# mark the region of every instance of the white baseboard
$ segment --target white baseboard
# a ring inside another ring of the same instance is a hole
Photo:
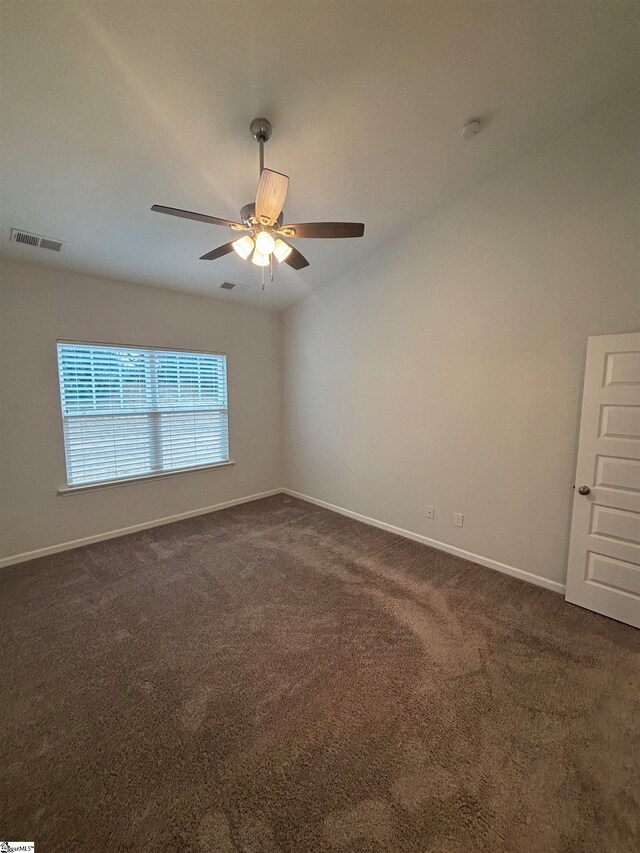
[[[447,544],[413,532],[286,488],[278,488],[186,512],[50,546],[0,559],[0,568],[17,564],[41,557],[122,536],[189,518],[214,512],[245,503],[283,493],[322,507],[353,519],[418,542],[564,595],[566,585],[517,568]]]
[[[20,563],[41,557],[129,534],[189,518],[214,512],[231,507],[282,493],[283,489],[279,488],[236,499],[162,518],[74,540],[69,541],[27,552],[14,555],[0,559],[0,568]]]
[[[361,522],[407,538],[445,552],[468,560],[558,593],[565,595],[565,585],[546,578],[456,547],[422,535],[361,514],[310,496],[285,488],[283,492],[291,496],[319,506]]]

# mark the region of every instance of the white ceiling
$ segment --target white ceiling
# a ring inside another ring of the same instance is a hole
[[[485,2],[474,0],[253,2],[249,0],[89,2],[2,0],[2,224],[0,250],[6,256],[116,278],[281,308],[323,283],[398,232],[408,220],[417,220],[497,167],[570,124],[610,90],[626,83],[634,74],[633,61],[638,52],[638,2],[588,0]],[[247,128],[252,118],[263,115],[271,120],[275,132],[266,149],[266,165],[291,176],[286,221],[353,220],[367,223],[363,240],[298,240],[297,244],[312,266],[298,273],[283,265],[263,294],[259,287],[259,271],[234,255],[210,263],[197,257],[230,238],[226,229],[150,213],[153,202],[236,219],[241,205],[252,200],[258,175],[258,149]],[[9,242],[11,226],[66,241],[61,255]],[[478,115],[487,123],[482,135],[463,143],[457,136],[462,123]],[[225,277],[245,285],[229,293],[218,289]]]

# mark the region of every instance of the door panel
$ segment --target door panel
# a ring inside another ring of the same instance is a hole
[[[622,438],[632,440],[636,440],[640,438],[640,411],[637,407],[629,406],[601,406],[602,412],[600,437]]]
[[[595,485],[617,489],[622,489],[640,493],[640,460],[631,460],[608,456],[598,455],[596,459],[596,470]]]
[[[618,384],[633,384],[637,381],[636,377],[640,374],[640,353],[634,352],[616,352],[607,354],[605,364],[605,385]]]
[[[640,627],[640,333],[625,335],[593,337],[588,342],[572,524],[566,595],[568,601]],[[579,486],[587,486],[588,494],[578,493]]]
[[[610,538],[617,541],[627,541],[635,544],[640,540],[638,518],[637,514],[607,507],[593,505],[591,533]]]
[[[591,552],[589,556],[587,579],[595,583],[640,596],[640,566]]]

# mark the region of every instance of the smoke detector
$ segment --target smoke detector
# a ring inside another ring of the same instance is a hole
[[[466,140],[474,137],[479,133],[482,127],[481,121],[478,119],[473,119],[464,124],[459,133],[460,139]]]

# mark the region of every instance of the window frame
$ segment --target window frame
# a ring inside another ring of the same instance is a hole
[[[142,344],[126,344],[114,342],[56,339],[56,367],[58,382],[58,401],[62,434],[62,443],[65,466],[65,486],[58,489],[57,495],[65,496],[137,483],[221,468],[236,465],[231,453],[231,442],[228,356],[226,352],[181,347],[157,346]],[[63,410],[61,377],[58,364],[58,345],[105,347],[115,349],[138,349],[146,352],[157,351],[213,356],[223,356],[225,360],[226,389],[227,403],[226,411],[227,417],[228,459],[211,463],[167,470],[159,470],[137,475],[72,485],[68,483],[67,448],[65,425],[65,415]]]

